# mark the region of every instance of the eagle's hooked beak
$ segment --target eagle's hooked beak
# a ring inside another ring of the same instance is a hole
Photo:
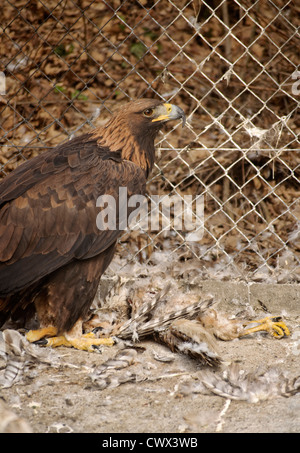
[[[157,112],[159,116],[153,119],[152,122],[161,121],[168,121],[173,120],[182,119],[182,126],[183,128],[186,122],[186,117],[184,111],[179,107],[175,105],[167,103],[164,104],[158,107]]]

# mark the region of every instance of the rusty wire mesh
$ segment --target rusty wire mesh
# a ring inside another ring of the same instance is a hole
[[[102,0],[4,0],[0,13],[1,30],[0,43],[1,64],[0,92],[0,172],[4,176],[22,162],[63,141],[106,121],[113,109],[125,101],[141,97],[155,97],[180,105],[187,113],[188,123],[184,130],[179,124],[164,130],[158,141],[158,159],[148,185],[149,193],[204,196],[204,228],[197,238],[197,230],[192,238],[171,223],[171,228],[154,232],[144,229],[122,236],[118,250],[119,261],[130,259],[151,265],[157,260],[165,262],[189,262],[198,274],[222,278],[239,277],[247,280],[281,282],[300,281],[300,212],[299,195],[300,159],[298,106],[299,102],[299,2],[288,0],[219,0],[211,1],[189,0]]]

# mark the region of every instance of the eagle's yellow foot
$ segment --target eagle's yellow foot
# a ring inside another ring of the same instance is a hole
[[[80,336],[82,337],[75,338],[64,336],[59,336],[46,339],[46,346],[55,347],[59,346],[72,347],[76,349],[90,352],[94,352],[99,349],[100,346],[113,346],[116,342],[111,338],[97,338],[93,337],[89,334],[85,335]]]
[[[94,334],[90,332],[90,333],[76,337],[72,337],[66,334],[66,335],[55,336],[57,333],[57,329],[51,326],[49,327],[43,328],[36,330],[32,330],[27,333],[26,337],[29,342],[38,342],[44,346],[56,347],[61,346],[69,347],[73,347],[76,349],[88,351],[93,352],[99,348],[99,346],[113,346],[115,342],[112,338],[96,338]]]
[[[279,339],[285,336],[289,336],[290,332],[288,328],[284,322],[282,322],[282,317],[267,317],[260,320],[252,321],[248,321],[250,323],[260,324],[242,331],[239,336],[243,336],[251,334],[260,331],[265,331],[269,333],[274,337]]]

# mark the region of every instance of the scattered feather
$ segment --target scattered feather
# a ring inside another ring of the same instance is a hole
[[[131,366],[136,360],[137,352],[133,349],[123,349],[119,351],[113,359],[110,359],[102,364],[93,371],[90,375],[90,377],[94,385],[95,385],[102,390],[109,387],[117,387],[123,383],[136,380],[136,374],[129,371],[124,372],[124,368]]]
[[[158,354],[158,353],[154,351],[153,354],[153,358],[157,361],[162,362],[169,363],[174,361],[176,356],[174,355],[176,354]]]
[[[0,376],[0,386],[4,388],[10,387],[17,382],[19,382],[22,378],[25,366],[34,363],[40,363],[53,364],[57,363],[57,357],[55,352],[49,349],[42,349],[36,345],[29,343],[23,335],[15,330],[7,329],[1,332],[0,333],[0,355],[3,356],[6,361],[6,365],[2,376]]]
[[[53,430],[54,429],[56,433],[72,433],[73,431],[73,429],[69,426],[67,424],[61,423],[53,423],[55,424],[51,424],[47,431],[48,432],[53,432]]]
[[[285,373],[278,369],[273,367],[264,372],[257,371],[245,374],[236,364],[233,364],[223,372],[223,375],[219,373],[214,373],[207,370],[203,371],[200,376],[201,384],[212,393],[216,395],[234,400],[239,400],[246,401],[250,403],[256,403],[260,401],[268,400],[279,396],[288,397],[292,396],[300,392],[300,376],[291,379]]]
[[[202,364],[215,367],[220,365],[221,361],[220,357],[217,351],[216,341],[209,331],[205,330],[199,322],[186,319],[177,319],[171,323],[170,328],[160,331],[156,334],[159,340],[168,345],[173,352],[180,352],[198,360]]]
[[[212,333],[215,337],[225,341],[232,340],[239,337],[241,333],[244,329],[245,320],[240,318],[236,319],[230,319],[229,316],[222,313],[213,309],[210,309],[198,315],[197,319],[203,326],[206,330]]]

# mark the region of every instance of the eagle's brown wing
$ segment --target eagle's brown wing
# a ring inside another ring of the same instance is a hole
[[[138,166],[131,162],[121,160],[117,153],[112,153],[107,149],[98,146],[96,141],[89,134],[70,141],[27,162],[6,178],[0,186],[0,298],[17,292],[75,259],[85,259],[93,257],[105,250],[116,241],[120,232],[117,228],[113,230],[100,231],[95,222],[100,209],[96,207],[98,197],[105,194],[111,195],[115,198],[118,211],[119,187],[126,187],[128,195],[145,193],[145,174]]]

